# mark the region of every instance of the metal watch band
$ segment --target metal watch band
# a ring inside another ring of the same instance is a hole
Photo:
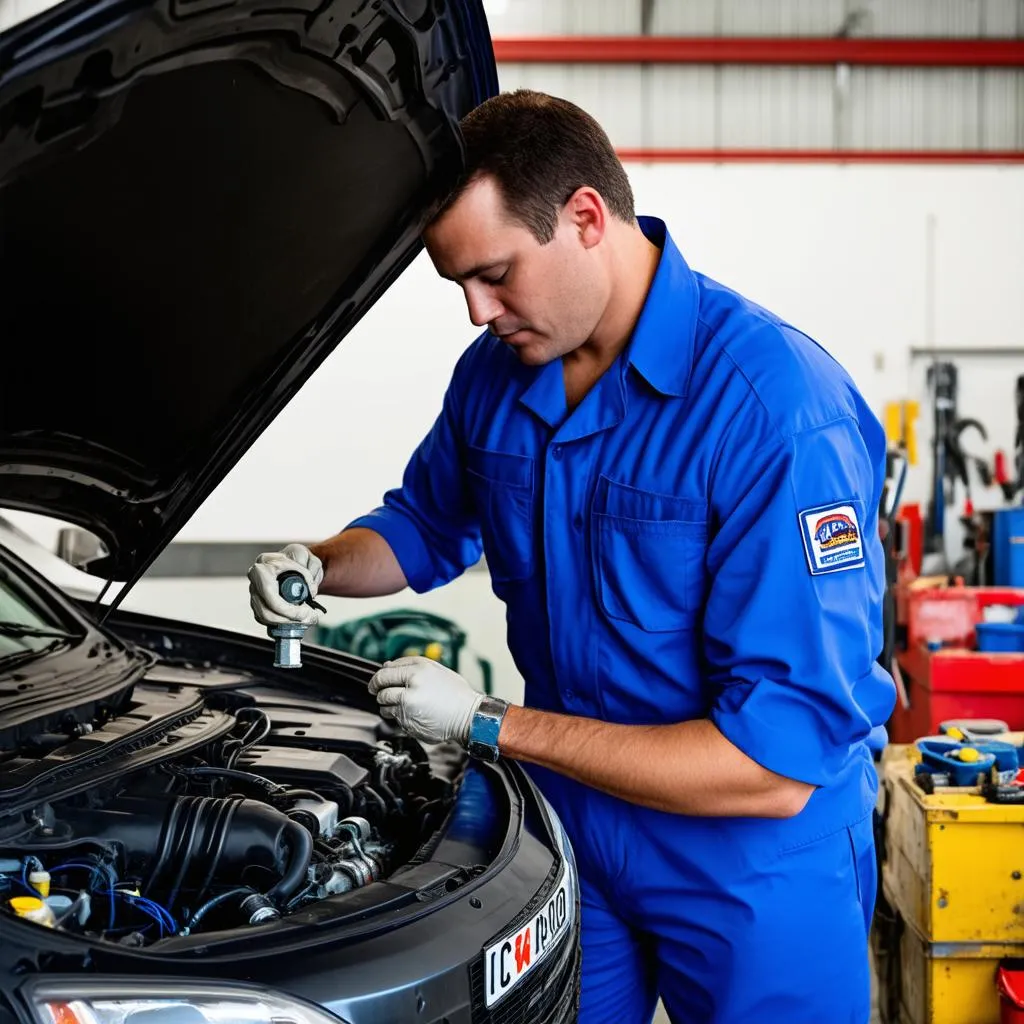
[[[468,744],[468,753],[476,759],[489,762],[496,762],[499,758],[498,739],[503,719],[508,707],[508,702],[502,699],[484,696],[472,718]]]

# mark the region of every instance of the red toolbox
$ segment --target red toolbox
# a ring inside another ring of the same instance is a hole
[[[1013,730],[1024,730],[1024,653],[976,651],[975,626],[984,620],[984,608],[990,605],[1024,606],[1024,588],[975,588],[963,586],[924,588],[902,585],[897,587],[897,621],[906,628],[906,646],[896,654],[910,707],[899,700],[890,722],[890,741],[908,744],[925,735],[935,735],[941,722],[954,718],[1002,719]]]

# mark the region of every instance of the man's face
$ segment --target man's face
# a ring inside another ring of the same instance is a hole
[[[425,245],[439,275],[461,284],[473,324],[487,327],[513,349],[523,364],[541,365],[567,354],[587,341],[597,325],[607,300],[607,286],[592,250],[584,245],[568,210],[561,210],[553,239],[543,246],[527,228],[510,217],[494,179],[485,176],[473,182],[452,206],[424,232]]]

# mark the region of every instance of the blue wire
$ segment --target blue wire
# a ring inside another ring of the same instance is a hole
[[[139,897],[144,903],[162,916],[171,932],[176,932],[178,929],[177,923],[169,911],[161,905],[150,899],[143,897]]]
[[[174,933],[179,929],[174,919],[168,911],[156,902],[141,896],[136,896],[132,893],[112,889],[102,895],[110,895],[112,900],[117,895],[127,900],[129,904],[137,908],[157,923],[160,929],[161,937],[163,937],[165,930]]]

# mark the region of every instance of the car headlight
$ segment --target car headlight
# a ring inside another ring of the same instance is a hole
[[[139,983],[126,978],[122,981],[77,979],[57,984],[46,982],[29,992],[28,999],[40,1024],[192,1024],[342,1024],[337,1016],[288,996],[275,995],[244,985],[228,985]]]

